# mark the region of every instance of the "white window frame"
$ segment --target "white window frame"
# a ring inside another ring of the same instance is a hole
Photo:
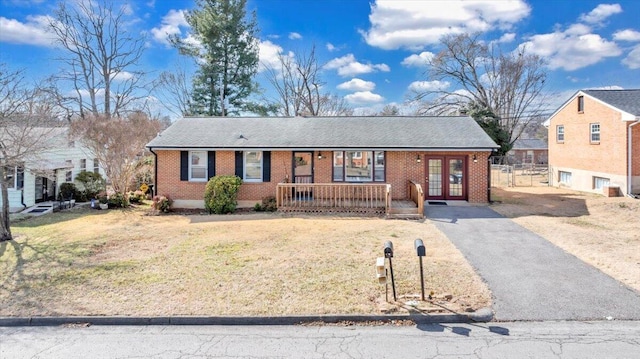
[[[93,172],[97,174],[99,174],[99,162],[97,158],[94,158],[93,161]]]
[[[593,189],[596,190],[602,190],[605,186],[609,186],[610,184],[610,179],[608,178],[593,176]]]
[[[600,143],[601,133],[600,123],[590,123],[590,142],[593,143]],[[597,139],[594,139],[595,136],[597,136]]]
[[[208,181],[208,166],[207,151],[189,151],[188,165],[189,181],[194,182],[204,182]],[[196,169],[204,169],[204,177],[194,177],[192,171]],[[199,159],[198,164],[194,165],[193,162],[193,155],[199,155]]]
[[[80,170],[82,171],[86,171],[87,165],[87,160],[85,159],[80,159]]]
[[[264,168],[263,159],[264,161],[263,151],[243,151],[243,182],[263,182],[263,176]],[[247,178],[248,171],[246,170],[250,167],[259,169],[258,174],[259,172],[259,178]],[[259,163],[247,163],[247,155],[250,153],[256,153],[256,156],[259,157]]]
[[[557,125],[556,128],[556,142],[561,143],[563,143],[565,139],[565,136],[564,125]]]
[[[563,171],[559,171],[558,175],[559,181],[559,182],[570,186],[571,184],[571,180],[572,174],[571,172]]]

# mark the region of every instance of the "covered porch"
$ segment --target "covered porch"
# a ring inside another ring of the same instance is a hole
[[[344,213],[382,215],[394,218],[424,218],[424,195],[421,185],[410,180],[407,184],[407,194],[406,198],[391,199],[391,184],[385,183],[376,184],[370,183],[278,183],[276,190],[276,199],[278,210],[285,212],[328,213]]]

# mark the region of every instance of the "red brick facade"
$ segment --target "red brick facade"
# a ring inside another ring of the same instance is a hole
[[[628,135],[629,127],[633,122],[623,120],[621,112],[585,94],[583,111],[578,111],[578,95],[552,117],[549,122],[549,163],[551,183],[556,186],[564,185],[578,190],[603,193],[603,191],[595,188],[595,178],[604,178],[609,179],[612,186],[618,186],[622,192],[626,194],[628,183]],[[632,158],[633,176],[640,176],[640,124],[632,127],[633,135],[633,151]],[[600,141],[591,141],[591,124],[599,124],[600,134]],[[565,184],[560,182],[560,172],[571,173],[571,183]],[[564,127],[564,140],[558,140],[557,134],[559,125]]]
[[[457,156],[465,158],[465,199],[473,203],[487,203],[488,175],[487,160],[490,152],[433,152],[385,151],[385,166],[386,183],[391,184],[392,194],[392,199],[407,199],[407,182],[411,180],[421,184],[425,189],[425,155],[444,156]],[[200,201],[204,196],[205,182],[180,181],[180,150],[155,150],[157,154],[156,194],[166,195],[175,200]],[[275,195],[277,184],[292,178],[292,151],[271,151],[271,181],[258,183],[243,183],[238,196],[238,201],[256,203],[261,202],[262,198]],[[332,154],[328,151],[322,151],[323,159],[317,159],[318,152],[314,152],[314,183],[332,183]],[[235,151],[216,151],[216,175],[235,175]],[[419,155],[422,161],[416,161]],[[475,154],[476,162],[472,161]]]

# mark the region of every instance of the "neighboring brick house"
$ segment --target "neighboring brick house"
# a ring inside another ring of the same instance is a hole
[[[423,185],[425,199],[462,200],[477,203],[488,202],[488,157],[497,146],[471,117],[253,117],[231,118],[212,117],[208,118],[185,118],[179,119],[146,146],[156,155],[156,194],[167,195],[174,200],[174,208],[204,208],[204,191],[207,180],[214,175],[237,175],[243,179],[238,198],[239,207],[251,207],[266,197],[275,195],[278,183],[375,184],[389,184],[393,200],[407,198],[407,181],[414,181]]]
[[[519,139],[514,142],[512,149],[507,153],[509,164],[528,165],[533,165],[548,164],[548,147],[546,142],[541,139]]]
[[[550,185],[563,186],[582,191],[600,193],[607,195],[619,195],[636,194],[640,192],[640,88],[631,90],[581,90],[575,94],[557,110],[551,116],[545,123],[549,131],[549,161]]]

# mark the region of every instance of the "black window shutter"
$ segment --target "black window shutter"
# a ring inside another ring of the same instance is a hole
[[[241,151],[236,151],[235,154],[235,173],[239,178],[244,179],[243,174],[243,152]]]
[[[271,152],[269,151],[263,151],[263,182],[270,182],[271,180]]]
[[[189,165],[188,160],[189,162],[189,156],[188,151],[181,151],[180,154],[180,180],[183,181],[188,181],[189,177],[188,171]]]
[[[215,176],[216,155],[216,151],[208,151],[208,167],[207,165],[208,171],[208,179],[209,179]]]
[[[24,168],[18,167],[17,174],[16,173],[17,178],[17,182],[16,189],[19,190],[23,189],[24,185]]]

